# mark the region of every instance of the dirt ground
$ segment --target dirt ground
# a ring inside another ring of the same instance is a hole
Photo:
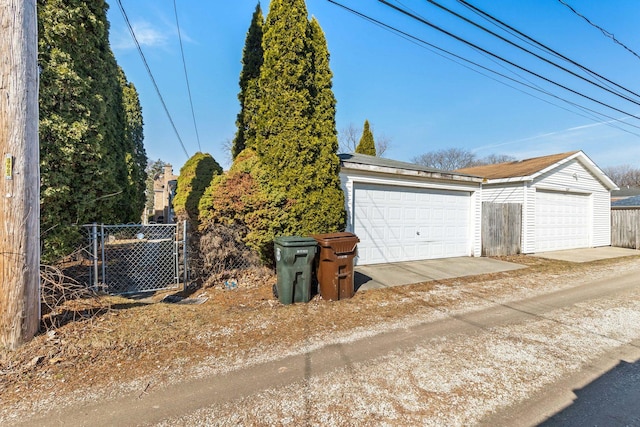
[[[528,266],[520,270],[377,290],[358,292],[352,299],[335,302],[324,301],[318,295],[308,304],[282,305],[271,295],[275,277],[239,280],[237,288],[227,289],[222,283],[213,287],[194,290],[188,298],[207,299],[200,305],[175,304],[160,302],[167,294],[160,293],[143,300],[107,297],[96,300],[70,303],[67,309],[78,317],[93,310],[95,314],[88,319],[69,322],[55,329],[44,331],[29,343],[14,352],[0,350],[0,423],[18,416],[83,399],[108,398],[124,391],[136,390],[142,395],[150,388],[178,381],[182,378],[227,371],[268,359],[276,358],[297,348],[321,345],[330,338],[359,331],[373,335],[380,326],[400,322],[425,313],[434,314],[475,309],[485,301],[515,300],[546,292],[557,286],[576,286],[580,279],[602,277],[629,264],[638,262],[638,257],[609,260],[585,264],[574,264],[526,256],[499,258]]]

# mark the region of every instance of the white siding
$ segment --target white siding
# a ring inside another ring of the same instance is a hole
[[[480,257],[482,252],[481,232],[482,216],[482,193],[479,187],[471,193],[471,215],[470,222],[471,226],[469,230],[471,246],[470,250],[472,256]]]
[[[515,183],[513,184],[483,185],[482,194],[482,198],[484,202],[499,203],[524,203],[524,187],[522,183]]]
[[[483,201],[498,203],[523,203],[522,253],[536,253],[536,189],[566,193],[590,195],[589,222],[589,246],[609,246],[611,241],[610,228],[610,192],[597,178],[576,159],[574,159],[537,177],[532,181],[515,183],[483,184],[482,193]]]
[[[540,176],[535,179],[535,185],[539,187],[543,187],[560,191],[591,193],[597,191],[608,192],[601,182],[577,160],[574,159]]]
[[[524,189],[524,193],[525,201],[523,207],[523,227],[524,227],[522,247],[522,252],[526,254],[535,252],[535,239],[536,235],[535,230],[536,198],[536,191],[532,184],[533,183],[527,183]]]
[[[610,191],[604,192],[594,192],[592,197],[593,203],[593,217],[594,225],[592,237],[592,246],[596,247],[601,246],[611,246],[611,200]]]

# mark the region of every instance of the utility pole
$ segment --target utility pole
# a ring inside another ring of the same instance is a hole
[[[40,316],[40,222],[39,191],[40,185],[38,131],[38,85],[36,0],[0,0],[0,153],[3,162],[0,185],[0,347],[14,349],[33,338],[39,328]]]

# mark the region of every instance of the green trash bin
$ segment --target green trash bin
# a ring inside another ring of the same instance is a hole
[[[296,236],[282,236],[274,239],[274,243],[276,263],[277,284],[274,290],[278,298],[282,304],[290,304],[298,302],[308,302],[311,298],[312,277],[315,257],[317,249],[317,243],[315,239]]]

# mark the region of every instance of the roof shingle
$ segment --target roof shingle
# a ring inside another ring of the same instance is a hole
[[[570,152],[557,154],[504,163],[481,166],[458,169],[456,172],[466,174],[480,176],[487,179],[500,179],[522,177],[529,176],[541,171],[558,162],[579,152],[579,151]]]

